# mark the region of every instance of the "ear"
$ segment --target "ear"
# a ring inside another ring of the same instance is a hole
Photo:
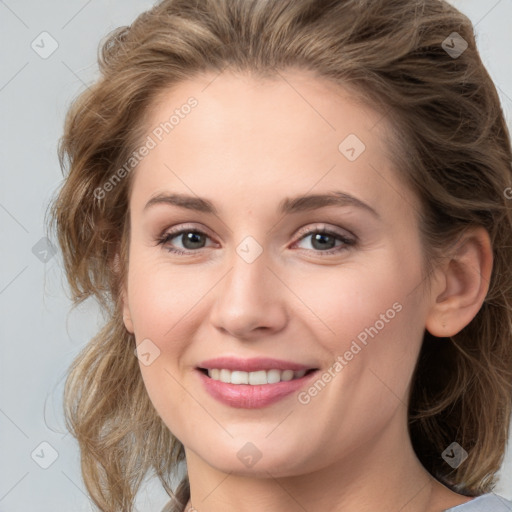
[[[133,324],[129,307],[129,304],[126,297],[127,295],[124,285],[121,293],[121,297],[123,305],[122,309],[123,315],[123,321],[127,331],[133,334],[134,332]]]
[[[447,337],[455,335],[471,322],[480,309],[488,292],[492,269],[493,261],[492,249],[489,234],[483,227],[474,227],[467,230],[461,238],[445,263],[436,270],[441,274],[432,289],[432,301],[426,320],[426,329],[433,335],[437,337]]]
[[[134,334],[133,324],[129,307],[129,302],[128,302],[126,286],[124,280],[120,290],[121,295],[122,307],[123,321],[126,328],[130,333]],[[112,264],[112,268],[115,273],[119,273],[121,269],[120,268],[120,258],[119,253],[116,253],[113,260]]]

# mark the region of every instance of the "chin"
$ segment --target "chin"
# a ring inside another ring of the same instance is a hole
[[[260,438],[243,435],[243,439],[238,436],[226,444],[216,443],[216,449],[212,450],[209,442],[205,447],[201,446],[199,450],[195,449],[193,451],[208,464],[216,469],[225,473],[230,473],[245,476],[268,478],[269,474],[275,477],[293,476],[302,472],[300,468],[304,468],[304,463],[303,441],[297,440],[296,446],[286,447],[276,438],[275,442],[271,442],[263,436]],[[296,454],[301,453],[300,460]]]

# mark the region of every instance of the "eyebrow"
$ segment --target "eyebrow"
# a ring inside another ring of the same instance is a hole
[[[279,213],[284,214],[289,214],[313,210],[329,206],[338,206],[340,207],[353,206],[366,210],[378,219],[381,216],[370,206],[361,200],[347,193],[338,191],[328,193],[318,194],[303,195],[290,198],[286,198],[280,202],[278,209]],[[215,215],[219,214],[218,210],[210,200],[200,197],[174,193],[161,193],[151,198],[144,207],[144,211],[153,206],[159,204],[165,204],[172,205],[191,210]]]

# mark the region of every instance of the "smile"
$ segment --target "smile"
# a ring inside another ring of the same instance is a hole
[[[320,365],[312,360],[304,363],[267,357],[243,358],[226,355],[199,362],[195,368],[195,373],[206,392],[217,401],[225,405],[237,408],[254,409],[266,407],[298,392],[310,382],[318,372]]]

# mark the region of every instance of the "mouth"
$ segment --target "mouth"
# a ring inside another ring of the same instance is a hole
[[[248,371],[233,370],[222,368],[204,368],[198,367],[197,369],[212,380],[219,381],[226,384],[259,386],[269,384],[276,384],[280,382],[285,382],[300,379],[318,370],[318,368],[295,370],[288,369],[284,370],[271,368],[267,370],[262,370],[247,372]]]
[[[235,408],[252,409],[260,409],[271,405],[298,392],[314,379],[319,370],[319,366],[310,363],[304,364],[298,362],[266,357],[248,358],[241,358],[228,355],[200,362],[194,369],[206,393],[224,405]]]

